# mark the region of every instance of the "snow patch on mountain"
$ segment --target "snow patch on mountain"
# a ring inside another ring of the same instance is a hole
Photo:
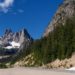
[[[3,48],[7,49],[18,48],[20,48],[20,43],[18,43],[14,41],[8,43],[11,45]]]
[[[14,47],[10,46],[8,46],[3,48],[7,49],[12,49]]]
[[[20,43],[18,43],[14,41],[13,41],[9,43],[13,46],[11,47],[18,47],[19,48],[20,47]]]

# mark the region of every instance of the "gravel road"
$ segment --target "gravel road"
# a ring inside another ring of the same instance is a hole
[[[27,68],[11,68],[7,69],[0,69],[0,75],[75,75],[75,72],[61,71],[55,70],[51,70],[41,69]]]

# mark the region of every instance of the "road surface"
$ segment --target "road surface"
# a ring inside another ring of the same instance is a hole
[[[41,69],[27,68],[11,68],[7,69],[0,69],[0,75],[75,75],[75,72],[61,71],[55,70],[51,70]]]

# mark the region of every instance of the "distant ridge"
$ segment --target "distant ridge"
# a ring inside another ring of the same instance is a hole
[[[17,32],[14,33],[14,31],[13,33],[11,29],[5,29],[4,35],[0,37],[0,48],[8,49],[9,50],[13,49],[15,49],[13,50],[18,49],[18,51],[22,50],[23,48],[26,49],[30,44],[33,40],[31,36],[29,34],[25,28],[24,27],[21,31]]]

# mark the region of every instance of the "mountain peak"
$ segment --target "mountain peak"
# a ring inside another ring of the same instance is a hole
[[[14,42],[17,44],[18,43],[21,45],[23,43],[27,44],[28,43],[32,41],[33,40],[29,37],[31,37],[25,28],[21,29],[23,30],[13,33],[11,29],[5,29],[5,33],[0,39],[0,43],[1,41],[0,45],[4,46],[7,45],[9,44],[7,43]]]
[[[28,33],[26,29],[24,27],[21,31],[22,34],[27,35]]]
[[[64,0],[64,1],[61,5],[61,7],[60,5],[52,20],[49,24],[45,31],[43,36],[46,37],[44,36],[48,36],[48,35],[54,28],[56,26],[61,23],[63,26],[65,23],[66,19],[73,17],[75,14],[75,0]]]
[[[5,34],[7,34],[7,35],[12,32],[12,30],[7,28],[6,30],[5,28]]]

